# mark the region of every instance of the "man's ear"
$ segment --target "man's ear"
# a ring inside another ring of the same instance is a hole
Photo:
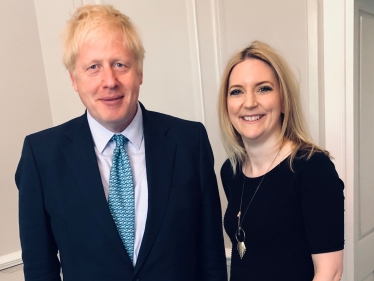
[[[69,72],[70,78],[72,82],[72,85],[75,91],[78,92],[78,86],[77,88],[76,78],[75,78],[73,73],[71,72]]]

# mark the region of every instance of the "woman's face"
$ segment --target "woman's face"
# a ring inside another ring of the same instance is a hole
[[[227,105],[229,117],[233,125],[237,131],[242,137],[243,141],[248,144],[262,143],[269,140],[278,141],[281,130],[281,115],[282,109],[280,95],[279,83],[272,68],[262,61],[257,59],[248,59],[234,66],[229,79],[227,98]]]

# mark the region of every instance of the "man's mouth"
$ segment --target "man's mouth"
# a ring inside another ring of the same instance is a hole
[[[124,97],[122,96],[113,96],[109,97],[101,98],[101,100],[105,102],[109,102],[121,99]]]

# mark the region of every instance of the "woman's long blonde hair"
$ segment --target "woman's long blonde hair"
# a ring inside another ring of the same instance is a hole
[[[327,151],[316,146],[311,137],[306,124],[301,104],[299,87],[295,77],[284,58],[271,47],[265,43],[258,41],[254,41],[247,47],[233,56],[229,61],[224,71],[220,87],[218,111],[222,140],[232,166],[234,173],[236,173],[236,169],[238,164],[242,165],[246,159],[247,156],[241,135],[237,132],[230,120],[227,107],[227,100],[229,80],[233,68],[238,64],[248,59],[257,59],[263,61],[272,68],[279,82],[281,104],[283,111],[281,118],[281,142],[288,140],[292,141],[294,145],[289,160],[289,164],[292,171],[292,163],[296,155],[297,151],[302,150],[306,152],[301,157],[310,158],[314,152],[318,151],[330,155]]]

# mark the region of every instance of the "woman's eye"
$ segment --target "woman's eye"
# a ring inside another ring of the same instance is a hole
[[[230,96],[237,95],[241,93],[242,93],[242,91],[237,89],[230,91],[229,95],[230,93]]]
[[[270,87],[268,86],[267,86],[263,86],[259,88],[259,92],[266,92],[274,90]]]

